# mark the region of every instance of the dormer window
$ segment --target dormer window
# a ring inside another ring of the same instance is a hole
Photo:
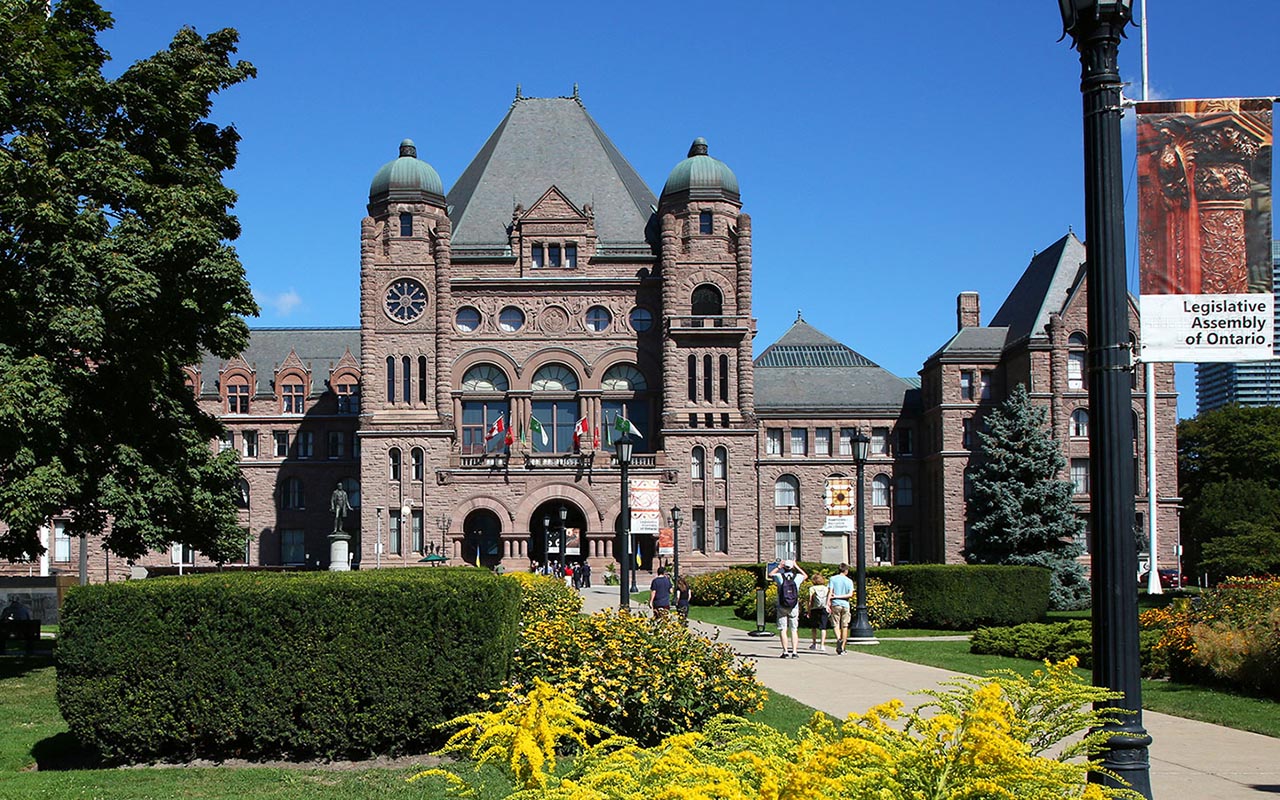
[[[699,230],[700,234],[710,234],[713,232],[712,213],[705,210],[700,212],[699,217]]]
[[[544,250],[542,244],[535,244],[531,246],[531,255],[532,267],[535,269],[540,269],[544,267]]]
[[[547,250],[547,265],[551,268],[560,268],[562,264],[561,259],[561,248],[559,244],[549,244]]]
[[[400,231],[400,237],[409,237],[413,236],[413,216],[409,213],[402,213],[399,215]]]
[[[564,247],[565,264],[565,268],[570,269],[576,269],[577,265],[577,247],[575,243],[566,243]]]

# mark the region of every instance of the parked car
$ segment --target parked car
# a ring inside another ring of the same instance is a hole
[[[1179,571],[1174,568],[1163,568],[1158,571],[1158,575],[1162,589],[1174,589],[1188,586],[1190,583],[1190,574],[1183,572],[1181,575],[1181,582],[1179,582]],[[1146,587],[1149,573],[1143,572],[1139,579],[1139,587]]]

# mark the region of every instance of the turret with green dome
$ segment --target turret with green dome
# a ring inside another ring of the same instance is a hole
[[[430,164],[417,158],[417,149],[412,139],[404,139],[400,145],[398,158],[383,165],[375,175],[371,183],[369,194],[370,202],[429,200],[437,205],[444,205],[444,191],[441,179],[436,171]]]
[[[740,204],[739,186],[735,174],[725,163],[708,155],[708,146],[704,137],[697,137],[692,143],[687,158],[677,164],[671,172],[661,193],[662,200],[680,201],[687,199],[723,199]]]

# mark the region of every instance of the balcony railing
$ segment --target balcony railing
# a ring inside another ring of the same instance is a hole
[[[666,315],[666,327],[670,332],[693,333],[703,332],[710,333],[742,332],[749,329],[751,324],[751,315]]]

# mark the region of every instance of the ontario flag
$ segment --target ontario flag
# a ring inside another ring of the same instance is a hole
[[[643,439],[642,434],[631,421],[618,414],[613,427],[614,431],[620,435],[630,434]]]
[[[500,414],[488,430],[484,437],[484,442],[488,443],[497,436],[508,429],[505,423],[504,416]]]
[[[573,441],[576,448],[581,449],[581,438],[590,434],[590,429],[588,423],[587,418],[583,416],[575,425],[573,433]]]

